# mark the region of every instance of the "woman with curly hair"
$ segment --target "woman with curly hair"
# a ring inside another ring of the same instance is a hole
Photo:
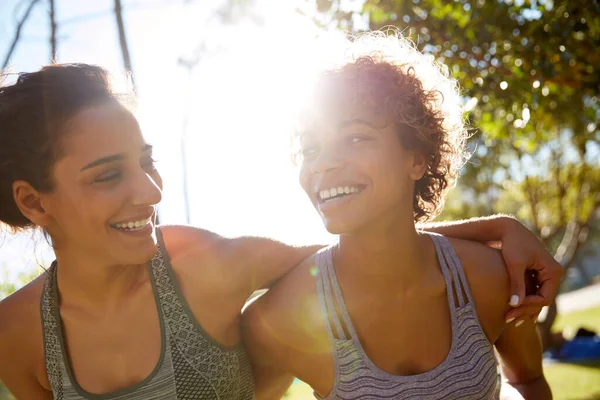
[[[350,45],[352,59],[341,66],[324,72],[318,81],[316,94],[300,121],[299,140],[300,183],[330,232],[339,235],[339,242],[314,254],[293,270],[244,312],[244,340],[252,358],[258,399],[275,399],[281,396],[294,376],[309,384],[318,399],[489,399],[498,395],[496,350],[499,355],[508,390],[516,389],[524,398],[543,399],[552,397],[543,375],[540,344],[534,323],[531,319],[505,320],[510,296],[508,275],[500,252],[484,245],[419,231],[415,224],[436,217],[465,160],[466,131],[456,85],[433,59],[418,52],[410,42],[396,36],[367,34]]]

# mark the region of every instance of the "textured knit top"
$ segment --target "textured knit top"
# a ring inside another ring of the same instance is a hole
[[[332,248],[325,248],[317,254],[317,290],[333,354],[335,372],[333,389],[325,399],[357,400],[362,399],[491,399],[498,397],[497,382],[497,363],[493,348],[483,331],[477,317],[461,263],[454,250],[446,238],[436,235],[431,235],[446,283],[448,302],[451,313],[452,329],[452,344],[445,360],[433,369],[421,374],[406,376],[393,375],[380,369],[369,359],[358,338],[347,311],[332,263]],[[341,320],[336,309],[336,304],[341,316]],[[315,393],[315,398],[322,399],[319,395]]]
[[[140,382],[129,387],[104,394],[91,394],[82,389],[75,379],[65,349],[65,344],[58,304],[56,272],[57,268],[56,262],[49,268],[41,300],[41,312],[43,326],[46,370],[55,400],[109,399],[114,400],[194,399],[245,400],[254,398],[253,380],[249,360],[241,344],[230,347],[219,344],[206,333],[195,319],[181,292],[168,258],[159,229],[157,229],[159,245],[157,253],[147,265],[157,307],[161,332],[161,351],[158,363],[148,377]]]

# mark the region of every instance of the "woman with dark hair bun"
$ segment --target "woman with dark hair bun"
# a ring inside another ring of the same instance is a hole
[[[51,240],[56,259],[46,272],[0,303],[0,379],[18,399],[252,399],[254,390],[249,361],[240,340],[240,310],[254,290],[267,287],[320,247],[316,246],[295,248],[264,238],[225,238],[205,230],[184,226],[155,226],[156,208],[161,199],[162,182],[152,158],[152,147],[144,138],[134,115],[123,105],[121,97],[112,90],[105,69],[85,64],[51,65],[34,73],[22,74],[14,85],[0,87],[0,221],[14,230],[43,229]],[[526,229],[506,218],[457,224],[440,230],[468,238],[478,232],[497,232],[492,239],[501,240],[509,235],[520,238],[522,243],[505,250],[518,254],[525,253],[539,265],[546,262],[548,254]],[[554,265],[548,264],[546,270],[555,274],[548,285],[553,287],[561,276],[553,271]],[[514,311],[525,313],[530,310],[521,308]]]

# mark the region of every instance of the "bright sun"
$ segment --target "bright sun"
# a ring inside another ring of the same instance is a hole
[[[190,223],[226,235],[258,235],[271,237],[293,243],[313,243],[331,240],[297,182],[297,172],[290,159],[290,136],[294,113],[305,95],[319,60],[315,53],[315,41],[318,31],[310,21],[296,13],[293,7],[276,2],[269,2],[270,7],[261,26],[251,23],[243,23],[233,27],[223,27],[214,31],[212,41],[223,45],[225,49],[216,48],[208,41],[206,47],[213,50],[200,55],[200,61],[190,74],[182,67],[177,82],[189,90],[187,97],[170,99],[170,95],[155,91],[142,98],[140,117],[144,128],[157,149],[160,170],[166,183],[161,213],[164,221],[175,223],[185,222],[181,154],[182,123],[174,126],[167,121],[183,119],[188,109],[185,145],[188,169],[187,176]]]
[[[145,135],[154,146],[159,169],[164,179],[163,200],[160,207],[161,223],[186,223],[183,192],[181,147],[185,116],[187,120],[185,148],[187,159],[187,180],[191,224],[228,236],[255,235],[271,237],[293,244],[324,243],[332,240],[297,182],[297,172],[290,159],[290,136],[294,113],[310,85],[311,73],[324,57],[316,51],[315,39],[321,33],[310,20],[297,13],[294,8],[303,0],[257,0],[256,14],[262,17],[261,25],[249,20],[233,26],[224,26],[218,22],[208,23],[211,13],[206,2],[175,2],[164,7],[137,11],[128,15],[127,26],[138,90],[138,115]],[[94,63],[107,68],[115,76],[117,89],[125,89],[117,38],[110,18],[100,18],[81,25],[65,27],[70,39],[61,42],[59,61]],[[31,235],[0,235],[0,274],[10,262],[8,281],[14,281],[17,273],[33,269],[39,263],[47,266],[54,257],[43,239],[32,242]],[[27,60],[16,61],[15,71],[37,70],[45,61]],[[66,0],[74,15],[89,13],[89,3]],[[200,57],[191,73],[177,62],[184,55]],[[209,51],[194,54],[193,50],[200,43]],[[46,49],[26,53],[31,56]]]

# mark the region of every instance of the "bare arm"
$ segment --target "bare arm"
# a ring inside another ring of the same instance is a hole
[[[430,232],[434,232],[442,235],[459,239],[483,242],[492,242],[501,241],[506,229],[507,220],[513,218],[502,215],[493,215],[495,216],[473,218],[465,220],[424,223],[417,226],[418,229]]]
[[[552,399],[552,394],[543,374],[542,361],[542,347],[534,322],[526,319],[520,326],[508,325],[495,344],[497,350],[499,354],[502,371],[507,381],[503,386],[508,385],[502,392],[508,393],[512,390],[516,390],[526,399],[537,399],[541,400]]]
[[[270,320],[272,315],[261,303],[255,301],[245,309],[242,323],[244,344],[250,356],[255,383],[255,395],[257,400],[270,400],[281,399],[294,380],[294,376],[290,373],[285,371],[282,367],[283,362],[287,355],[286,349],[271,327]]]
[[[508,379],[508,383],[502,386],[502,398],[514,399],[522,396],[526,399],[551,399],[551,394],[543,375],[542,364],[542,347],[536,330],[535,323],[529,319],[518,321],[504,321],[502,316],[510,307],[506,303],[510,296],[508,276],[504,261],[499,251],[474,242],[455,239],[450,239],[464,267],[470,289],[481,325],[489,341],[494,344],[498,353],[504,376]]]
[[[334,380],[334,365],[325,324],[320,314],[321,310],[316,291],[315,277],[312,273],[314,259],[310,257],[294,269],[264,295],[244,310],[242,321],[242,330],[244,343],[250,355],[256,382],[256,394],[258,399],[280,399],[292,382],[294,376],[309,384],[319,394],[324,398],[331,391]]]
[[[324,246],[314,246],[294,247],[268,238],[249,237],[225,238],[213,232],[189,226],[160,226],[172,263],[185,262],[196,265],[199,261],[209,265],[218,266],[222,272],[222,279],[226,281],[232,292],[239,294],[242,304],[256,290],[271,287],[273,283],[306,258]]]
[[[24,399],[38,399],[42,400],[46,399],[51,400],[53,397],[52,392],[44,388],[32,372],[27,370],[23,365],[19,365],[18,358],[12,358],[12,363],[10,358],[6,358],[0,351],[0,356],[2,360],[0,367],[0,380],[8,389],[17,400]]]
[[[542,306],[549,305],[556,294],[563,274],[563,270],[560,264],[556,262],[536,236],[515,219],[508,216],[499,215],[490,217],[476,218],[463,221],[449,222],[421,225],[419,229],[429,231],[456,238],[484,242],[495,242],[501,245],[502,257],[506,263],[511,285],[511,298],[510,305],[517,308],[506,314],[507,319],[513,318],[518,319],[528,317],[534,319],[540,311]],[[526,295],[525,272],[534,269],[537,273],[537,283],[540,287],[538,292]]]
[[[295,247],[271,239],[252,237],[243,237],[230,240],[229,246],[240,249],[241,258],[247,262],[239,263],[238,275],[242,280],[241,284],[246,285],[248,294],[260,289],[270,288],[275,282],[281,278],[294,267],[324,246],[320,245]]]
[[[39,314],[36,309],[39,309],[39,291],[32,291],[31,288],[39,278],[23,289],[0,302],[0,380],[8,389],[16,399],[52,399],[52,392],[41,384],[42,373],[45,380],[45,371],[42,366],[43,360],[41,347],[37,340],[41,340],[42,336],[40,331]],[[27,300],[35,300],[34,304]],[[35,318],[35,325],[32,324]]]

